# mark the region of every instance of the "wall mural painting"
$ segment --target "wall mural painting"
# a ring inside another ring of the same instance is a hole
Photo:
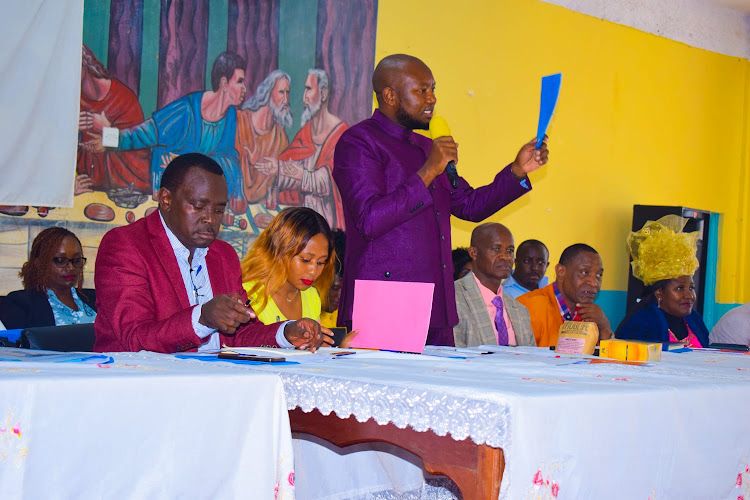
[[[345,229],[340,196],[332,178],[334,146],[348,126],[370,116],[372,103],[369,79],[374,63],[377,0],[285,0],[199,0],[192,2],[167,0],[85,0],[78,148],[73,209],[0,206],[0,252],[7,257],[0,268],[0,293],[21,287],[17,274],[37,233],[51,225],[64,225],[80,236],[90,263],[103,234],[112,227],[133,222],[156,209],[156,197],[162,172],[173,156],[196,151],[212,157],[222,166],[228,183],[229,205],[222,221],[222,239],[230,242],[241,256],[281,208],[289,206],[309,206],[325,216],[333,228]],[[121,130],[118,148],[102,147],[101,133],[105,126]],[[85,278],[93,286],[93,266],[88,265]]]

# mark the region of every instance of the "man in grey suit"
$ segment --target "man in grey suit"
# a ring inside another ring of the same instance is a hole
[[[479,345],[523,345],[536,346],[535,338],[531,328],[529,312],[524,306],[503,292],[501,282],[510,276],[513,267],[515,248],[513,237],[508,228],[498,223],[486,223],[476,227],[472,233],[469,253],[472,259],[473,271],[455,282],[456,300],[459,322],[454,328],[454,338],[456,347],[463,347]]]

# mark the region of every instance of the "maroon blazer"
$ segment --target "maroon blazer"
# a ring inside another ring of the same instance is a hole
[[[95,321],[96,342],[93,349],[98,352],[135,351],[144,350],[168,353],[197,349],[204,341],[194,333],[191,318],[192,310],[175,255],[157,211],[130,225],[109,230],[102,239],[96,259],[95,281],[97,314]],[[206,256],[206,263],[214,296],[221,294],[238,293],[246,300],[246,294],[242,286],[240,263],[235,250],[226,242],[216,239],[210,246]],[[279,324],[265,325],[255,319],[240,327],[234,335],[220,335],[220,342],[229,346],[277,346],[275,337]]]

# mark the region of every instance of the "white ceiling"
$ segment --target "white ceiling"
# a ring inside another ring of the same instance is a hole
[[[750,0],[542,0],[542,1],[559,5],[583,14],[606,20],[696,47],[726,55],[750,59]]]

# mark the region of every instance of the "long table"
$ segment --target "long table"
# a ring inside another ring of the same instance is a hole
[[[228,368],[217,363],[192,363],[167,355],[122,353],[109,355],[55,353],[1,348],[0,353],[0,498],[147,498],[151,499],[196,498],[294,498],[293,455],[286,400],[280,377],[271,373]]]
[[[610,362],[593,357],[556,355],[547,349],[483,347],[473,353],[457,351],[451,354],[443,349],[425,351],[437,356],[363,352],[321,363],[257,368],[279,374],[284,382],[293,429],[314,434],[339,445],[380,440],[411,450],[423,458],[428,471],[449,475],[462,490],[464,498],[653,498],[750,498],[750,435],[747,417],[750,406],[750,355],[722,352],[664,353],[663,361],[639,365]]]
[[[750,498],[750,434],[746,417],[750,408],[750,355],[720,352],[664,353],[663,361],[639,365],[617,363],[586,356],[559,356],[545,349],[484,347],[466,350],[426,349],[427,356],[365,351],[333,358],[323,353],[318,360],[280,365],[208,363],[206,355],[188,359],[149,353],[119,353],[111,363],[56,365],[0,361],[0,447],[0,498],[40,497],[52,487],[76,497],[269,497],[275,487],[290,483],[292,467],[286,409],[296,430],[315,434],[340,445],[378,440],[411,450],[423,458],[426,470],[451,476],[467,498],[653,498]],[[297,463],[297,476],[314,478],[322,472],[319,464]],[[335,478],[351,471],[323,471]],[[273,429],[270,435],[257,429]]]

